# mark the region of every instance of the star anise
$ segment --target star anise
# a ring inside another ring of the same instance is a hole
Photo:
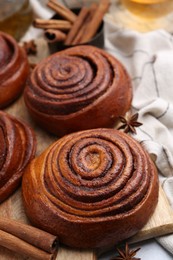
[[[131,117],[127,119],[123,117],[120,117],[120,121],[123,123],[118,129],[118,130],[123,129],[124,129],[125,134],[126,133],[130,132],[134,134],[136,134],[136,130],[135,128],[140,126],[143,124],[137,121],[138,117],[138,113],[135,114],[131,116]]]
[[[32,70],[38,65],[36,63],[29,63],[30,69]]]
[[[34,40],[30,40],[32,41],[24,42],[23,43],[23,47],[27,54],[30,55],[35,55],[37,52],[37,45],[36,45]]]
[[[141,248],[134,249],[136,250],[131,250],[126,242],[125,249],[126,250],[120,250],[118,247],[117,250],[119,254],[120,255],[116,257],[111,259],[112,260],[139,260],[142,258],[138,258],[134,257],[136,254],[140,249]]]

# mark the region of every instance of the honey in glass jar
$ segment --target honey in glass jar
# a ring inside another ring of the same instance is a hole
[[[0,31],[3,31],[11,35],[17,40],[19,40],[26,31],[31,23],[33,18],[32,11],[31,6],[30,8],[29,0],[0,0]]]
[[[134,14],[139,16],[143,18],[150,19],[157,18],[166,15],[171,12],[173,11],[173,0],[122,0],[123,5],[130,11]]]

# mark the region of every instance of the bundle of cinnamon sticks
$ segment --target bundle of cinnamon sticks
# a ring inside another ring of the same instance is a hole
[[[63,19],[56,19],[58,20],[52,19],[48,20],[40,19],[35,19],[33,24],[36,28],[40,28],[44,29],[44,33],[45,37],[48,42],[62,42],[66,45],[73,45],[86,43],[92,39],[96,34],[103,20],[104,15],[108,11],[110,3],[109,0],[101,0],[98,4],[96,3],[91,4],[89,7],[83,6],[80,10],[79,14],[77,15],[70,9],[58,3],[58,0],[49,0],[47,6],[56,12]]]
[[[43,260],[53,260],[55,259],[57,255],[58,239],[57,237],[39,229],[26,224],[24,224],[14,220],[1,217],[0,218],[0,245],[13,251],[16,252],[21,255],[30,257],[32,259]]]

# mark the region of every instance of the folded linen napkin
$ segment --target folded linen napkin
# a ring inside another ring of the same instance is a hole
[[[163,187],[172,207],[173,207],[173,37],[167,32],[163,30],[158,30],[146,33],[141,33],[127,29],[120,29],[107,19],[105,19],[105,41],[106,39],[105,49],[110,53],[118,58],[124,65],[127,69],[131,77],[134,96],[133,95],[132,107],[133,111],[139,113],[139,121],[143,123],[143,125],[137,129],[137,135],[132,136],[135,138],[147,149],[150,154],[154,155],[156,164],[159,170],[159,176]],[[156,238],[166,249],[173,254],[173,235]]]

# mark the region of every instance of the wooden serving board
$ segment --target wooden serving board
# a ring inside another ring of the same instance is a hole
[[[155,211],[153,215],[148,222],[140,232],[127,241],[130,243],[141,241],[151,238],[171,233],[173,232],[173,212],[166,197],[166,196],[161,187],[160,186],[159,197],[159,201]],[[24,210],[22,202],[21,189],[20,191],[20,187],[10,198],[0,205],[0,216],[9,217],[7,218],[15,219],[21,222],[29,224],[29,221],[26,216]],[[75,259],[76,260],[95,260],[99,257],[96,256],[101,252],[95,252],[91,250],[86,251],[82,250],[77,250],[63,246],[60,246],[56,259],[57,260],[67,260],[65,259],[71,260]],[[20,256],[7,249],[0,247],[0,260],[19,260],[30,259],[24,256]]]
[[[160,188],[159,197],[159,201],[156,210],[151,218],[145,226],[139,233],[129,240],[130,243],[132,243],[167,234],[173,232],[173,211],[170,206],[168,201],[161,187]],[[56,137],[49,134],[44,131],[37,126],[32,120],[29,115],[27,111],[22,96],[12,105],[5,111],[26,122],[32,126],[35,131],[37,138],[37,155],[41,153],[44,149],[57,139]],[[22,202],[21,189],[20,191],[20,187],[11,197],[0,205],[0,216],[8,217],[9,218],[18,220],[25,223],[30,223],[26,216],[24,210]],[[91,251],[76,250],[61,246],[59,249],[56,259],[61,260],[74,260],[93,260],[97,259],[97,252]],[[20,256],[4,248],[0,247],[0,260],[15,260],[30,259],[24,256]],[[39,45],[39,49],[38,56],[33,58],[31,62],[35,62],[48,55],[48,50],[46,45],[44,41],[41,40],[36,43]]]

